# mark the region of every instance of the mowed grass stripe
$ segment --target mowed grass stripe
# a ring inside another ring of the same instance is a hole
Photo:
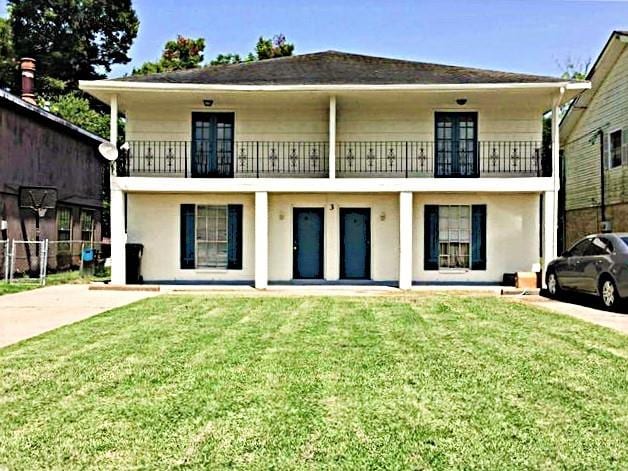
[[[627,337],[602,328],[494,298],[432,297],[382,298],[335,298],[211,297],[178,295],[155,298],[109,312],[0,351],[0,461],[12,469],[105,467],[110,468],[198,467],[289,468],[363,467],[400,468],[538,468],[581,467],[612,470],[627,462],[628,398]]]

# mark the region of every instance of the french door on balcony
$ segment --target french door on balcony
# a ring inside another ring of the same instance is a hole
[[[435,117],[436,151],[435,177],[479,177],[479,171],[477,145],[477,113],[471,112],[436,112]]]
[[[192,114],[192,177],[208,178],[223,177],[233,177],[234,122],[234,113],[213,113],[199,112]]]

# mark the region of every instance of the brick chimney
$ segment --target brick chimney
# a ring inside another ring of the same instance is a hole
[[[36,105],[35,94],[35,79],[36,61],[32,58],[21,58],[20,61],[21,79],[22,91],[21,96],[23,100],[35,105]]]

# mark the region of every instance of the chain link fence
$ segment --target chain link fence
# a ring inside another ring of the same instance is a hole
[[[75,272],[79,277],[89,277],[106,278],[108,274],[108,260],[111,252],[109,243],[70,240],[60,241],[27,241],[12,240],[8,241],[0,241],[0,279],[10,283],[23,282],[38,282],[44,286],[48,275],[52,275]]]

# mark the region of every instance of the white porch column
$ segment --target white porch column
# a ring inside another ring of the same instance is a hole
[[[401,192],[399,195],[399,219],[400,223],[399,228],[400,245],[399,258],[399,288],[405,290],[410,289],[412,285],[413,259],[413,237],[412,233],[413,223],[413,192]]]
[[[544,216],[543,225],[543,262],[542,285],[546,288],[545,277],[545,268],[549,262],[558,256],[557,238],[558,224],[558,192],[560,188],[560,176],[559,153],[560,148],[559,129],[559,111],[560,101],[565,89],[561,89],[560,94],[553,102],[552,110],[551,133],[551,150],[553,191],[548,191],[544,193],[543,203],[543,212]]]
[[[334,179],[336,172],[336,95],[331,95],[329,103],[329,171],[329,178]]]
[[[112,263],[111,272],[111,280],[112,284],[121,285],[126,283],[126,261],[125,246],[126,242],[125,223],[125,196],[122,190],[112,188],[110,194],[111,199],[110,210],[111,249],[111,259]]]
[[[543,262],[542,285],[545,289],[546,285],[545,281],[546,265],[552,260],[557,257],[557,241],[556,237],[557,233],[557,217],[556,192],[551,192],[544,192],[543,203],[543,210],[544,220],[542,221],[543,227]]]
[[[110,99],[110,142],[115,145],[117,144],[118,132],[117,120],[118,118],[118,98],[116,94],[113,94]]]
[[[255,282],[255,288],[260,289],[266,289],[268,285],[268,192],[256,192],[255,195]]]

